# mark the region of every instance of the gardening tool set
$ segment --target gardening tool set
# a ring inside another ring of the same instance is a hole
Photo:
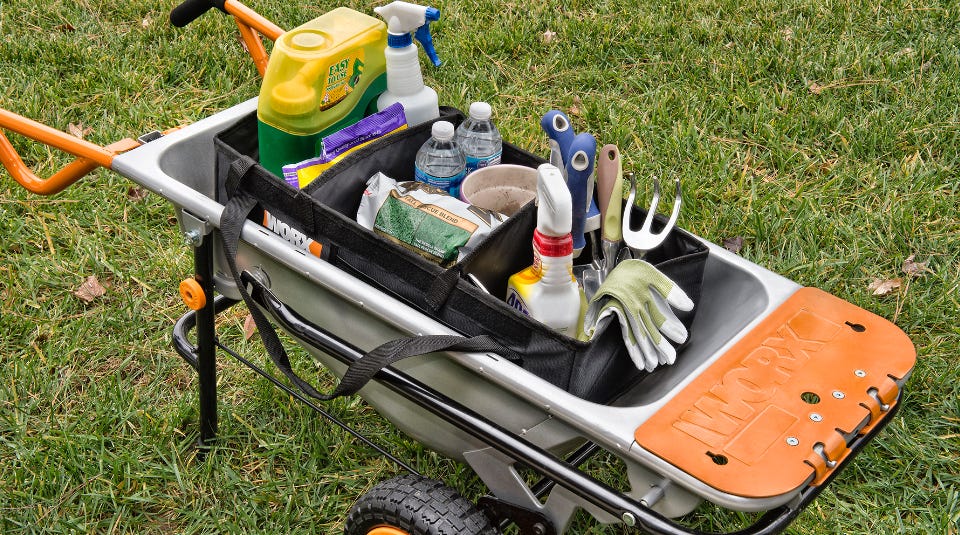
[[[565,534],[579,509],[598,521],[663,534],[699,533],[686,522],[701,504],[755,514],[749,526],[731,528],[740,534],[781,532],[893,417],[915,362],[915,347],[901,330],[884,319],[822,291],[800,285],[676,226],[682,202],[679,181],[669,218],[657,214],[661,185],[653,179],[653,197],[646,211],[635,204],[641,179],[625,178],[619,149],[585,133],[576,134],[568,117],[557,111],[541,116],[551,146],[549,160],[504,141],[502,162],[535,168],[549,161],[565,174],[572,200],[573,236],[587,319],[582,336],[560,334],[505,304],[507,278],[531,265],[538,207],[531,203],[493,228],[483,241],[451,265],[441,266],[356,222],[357,204],[372,176],[387,175],[401,184],[413,180],[413,155],[429,137],[433,120],[463,121],[463,112],[441,105],[438,118],[397,131],[360,148],[299,190],[260,164],[256,97],[185,127],[103,147],[65,134],[5,110],[0,110],[0,163],[28,190],[45,195],[59,192],[97,166],[104,166],[170,201],[195,255],[195,273],[180,286],[189,309],[174,327],[173,347],[198,374],[201,445],[211,444],[217,433],[216,357],[224,354],[236,358],[295,398],[323,413],[322,400],[357,393],[408,436],[471,467],[489,492],[474,505],[442,485],[427,484],[416,468],[367,441],[409,473],[362,495],[346,519],[347,534],[494,533],[514,523],[521,534]],[[297,30],[284,31],[235,0],[188,0],[173,11],[171,20],[183,26],[214,6],[236,18],[242,36],[261,74],[270,66],[260,35],[296,48],[318,43]],[[215,316],[242,300],[255,318],[274,371],[216,341]],[[47,180],[33,175],[4,134],[17,133],[73,154],[77,160]],[[296,374],[276,327],[341,379],[333,394],[318,391],[315,378]],[[436,523],[405,521],[428,510],[440,513]],[[325,65],[311,65],[302,72],[334,72]],[[623,202],[623,182],[630,182],[630,196]],[[284,239],[294,235],[308,248]],[[598,456],[615,462],[590,463]]]

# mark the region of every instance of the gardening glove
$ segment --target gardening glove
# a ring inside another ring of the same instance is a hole
[[[652,265],[643,260],[623,260],[607,277],[589,304],[584,320],[584,332],[590,336],[602,325],[616,317],[621,325],[621,331],[630,356],[638,368],[653,371],[658,365],[673,364],[676,358],[676,351],[670,341],[680,344],[686,341],[688,333],[685,327],[672,310],[691,311],[695,305],[681,288]]]

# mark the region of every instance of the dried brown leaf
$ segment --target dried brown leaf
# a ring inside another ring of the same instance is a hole
[[[551,30],[547,29],[542,35],[542,41],[547,44],[551,43],[556,39],[557,34]]]
[[[106,289],[100,284],[96,276],[90,275],[86,279],[73,294],[86,303],[90,303],[102,296],[106,293]]]
[[[920,262],[914,261],[915,255],[911,254],[904,262],[902,268],[902,272],[910,276],[920,276],[927,272],[931,273],[933,272],[928,266],[928,261]]]
[[[72,135],[78,138],[82,139],[89,133],[93,132],[93,128],[83,126],[82,123],[77,124],[69,123],[68,128],[68,132]]]
[[[816,82],[812,82],[808,87],[809,91],[814,94],[819,95],[823,90],[824,88],[825,87]]]
[[[735,237],[722,239],[722,244],[725,249],[734,253],[738,253],[742,248],[744,244],[744,238],[739,236]]]
[[[878,296],[886,295],[895,290],[900,288],[902,283],[902,279],[896,278],[898,279],[874,279],[868,286],[868,290],[871,290],[873,295]]]
[[[148,191],[142,188],[135,186],[130,186],[127,191],[127,198],[132,201],[137,201],[141,200],[145,198],[149,195]]]
[[[243,330],[244,334],[244,339],[249,340],[256,332],[257,328],[254,320],[252,314],[247,314],[244,320]]]
[[[152,21],[150,17],[147,17],[143,19],[141,23],[143,28],[147,28],[151,25]]]
[[[821,173],[822,172],[827,173],[833,170],[833,169],[837,164],[839,159],[836,154],[832,156],[824,159],[822,159],[819,163],[815,164]]]
[[[71,32],[76,31],[76,28],[72,25],[68,23],[64,23],[55,27],[55,30],[62,32]]]
[[[568,111],[570,115],[577,116],[582,116],[582,99],[578,96],[573,96],[573,103],[570,107]]]

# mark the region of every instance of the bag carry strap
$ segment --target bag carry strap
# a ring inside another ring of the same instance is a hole
[[[236,262],[240,235],[248,216],[257,204],[257,199],[240,189],[239,182],[257,163],[253,159],[244,156],[231,163],[227,180],[228,190],[235,189],[232,196],[225,206],[221,218],[220,228],[228,266],[234,281],[243,300],[247,306],[256,326],[257,330],[270,358],[288,379],[309,396],[319,399],[328,399],[311,385],[296,374],[293,370],[285,350],[276,332],[263,312],[253,301],[240,277]]]
[[[250,213],[258,203],[257,199],[240,189],[239,182],[257,163],[245,155],[231,164],[227,181],[235,192],[225,206],[221,219],[220,228],[229,269],[244,302],[247,306],[266,350],[272,361],[291,382],[307,395],[324,401],[356,393],[383,368],[405,358],[441,351],[494,352],[510,360],[519,361],[520,356],[487,334],[470,337],[451,335],[438,335],[418,336],[393,340],[385,343],[370,351],[349,365],[343,377],[332,393],[324,394],[318,391],[292,369],[289,358],[272,324],[249,294],[241,278],[236,262],[241,231]]]
[[[396,362],[409,357],[444,351],[477,352],[494,352],[510,360],[518,361],[520,357],[488,335],[480,335],[469,338],[455,335],[429,335],[396,339],[385,343],[372,350],[359,359],[350,364],[342,379],[328,399],[354,394],[376,375],[382,369]]]

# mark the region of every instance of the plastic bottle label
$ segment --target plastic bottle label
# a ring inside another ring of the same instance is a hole
[[[450,194],[453,198],[459,198],[460,194],[460,187],[463,180],[466,175],[466,170],[449,177],[436,177],[426,173],[416,166],[415,171],[415,180],[425,183],[443,190]]]
[[[529,310],[526,304],[516,290],[511,287],[506,300],[507,304],[523,314],[528,316],[530,315]]]
[[[329,65],[325,74],[323,89],[320,93],[321,97],[319,109],[323,111],[331,108],[343,100],[351,93],[363,74],[364,66],[364,49],[359,49],[338,59]]]
[[[468,174],[471,172],[484,167],[501,163],[502,151],[498,151],[497,153],[481,157],[477,157],[466,155],[466,171]]]

